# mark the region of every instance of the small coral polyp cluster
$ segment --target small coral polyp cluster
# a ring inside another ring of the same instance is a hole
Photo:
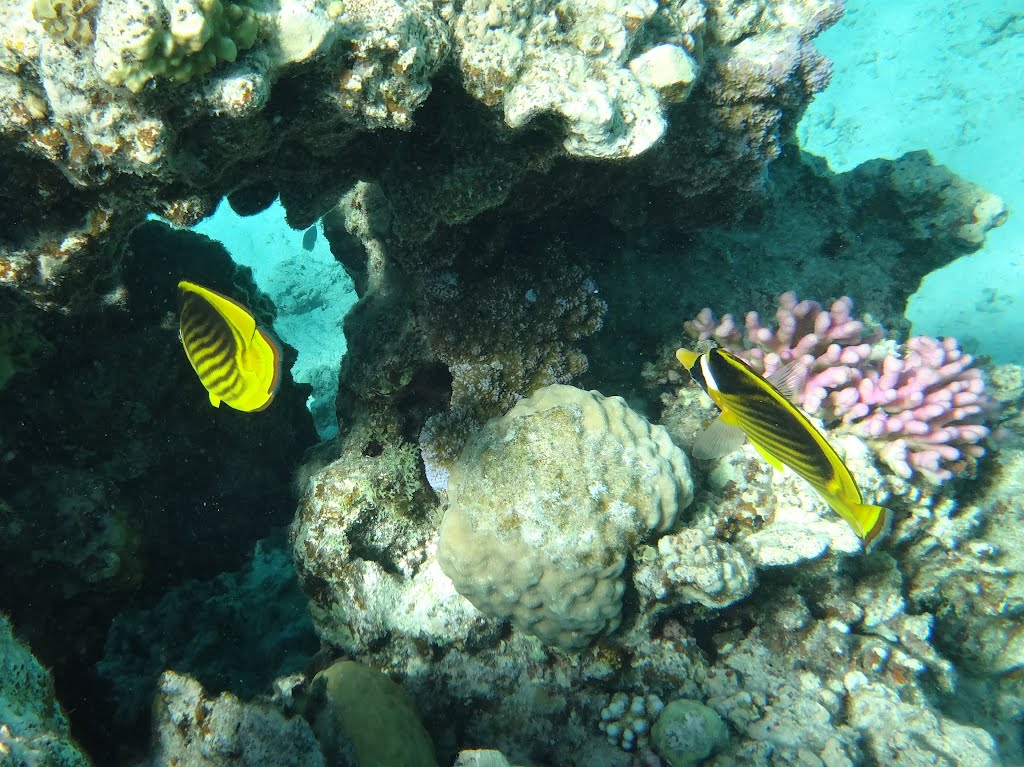
[[[775,329],[764,325],[757,312],[746,313],[743,329],[729,313],[718,321],[708,307],[683,327],[694,340],[712,340],[743,358],[758,372],[768,377],[785,365],[795,364],[803,375],[796,397],[799,405],[807,412],[867,440],[890,469],[906,481],[918,475],[936,485],[972,469],[985,451],[982,441],[990,431],[982,422],[993,411],[986,391],[984,379],[972,356],[963,352],[955,340],[916,336],[901,344],[885,338],[882,330],[852,316],[853,300],[844,296],[827,310],[815,301],[801,301],[792,292],[780,295]]]
[[[239,51],[249,48],[256,42],[258,23],[252,10],[244,3],[231,0],[137,0],[132,24],[124,24],[123,10],[115,4],[105,4],[100,10],[97,23],[100,31],[96,55],[96,65],[103,80],[112,85],[122,85],[137,94],[153,78],[163,77],[178,82],[185,82],[209,72],[221,61],[234,62]]]

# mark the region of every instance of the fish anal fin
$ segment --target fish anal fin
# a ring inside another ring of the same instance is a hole
[[[741,447],[746,440],[746,435],[735,423],[734,419],[726,413],[722,413],[698,438],[693,445],[692,454],[694,458],[702,460],[714,460],[729,454]]]
[[[825,500],[842,518],[846,520],[862,540],[866,551],[870,551],[878,540],[885,536],[891,525],[892,519],[892,513],[890,509],[881,506],[859,503],[851,503],[838,496],[825,496]]]
[[[755,442],[751,442],[762,458],[774,468],[780,472],[784,470],[784,466],[781,461]]]

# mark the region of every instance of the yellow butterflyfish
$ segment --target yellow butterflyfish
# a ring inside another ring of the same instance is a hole
[[[775,384],[761,376],[735,355],[720,347],[699,354],[685,349],[676,351],[676,357],[721,411],[720,417],[697,439],[693,449],[694,457],[700,459],[720,458],[738,448],[748,439],[767,462],[780,471],[786,465],[813,486],[827,503],[847,521],[868,549],[889,526],[891,512],[883,507],[863,503],[862,496],[851,473],[840,456],[803,412],[788,400]]]
[[[222,402],[235,409],[246,412],[260,411],[268,407],[275,395],[280,381],[281,357],[280,349],[275,340],[257,325],[252,313],[236,301],[209,289],[188,281],[180,281],[178,287],[180,300],[179,335],[189,361],[209,395],[210,403],[216,408]]]

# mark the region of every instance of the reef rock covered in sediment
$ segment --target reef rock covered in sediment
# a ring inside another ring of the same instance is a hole
[[[582,648],[599,635],[613,632],[620,623],[626,561],[637,542],[670,528],[694,496],[688,461],[660,427],[650,425],[621,399],[556,384],[539,390],[499,420],[491,421],[471,437],[455,466],[448,487],[449,504],[440,528],[437,559],[458,590],[484,612],[498,618],[510,617],[514,625],[550,644],[566,648]]]
[[[490,179],[488,192],[474,199],[462,194],[456,215],[463,220],[498,203],[525,181],[527,172],[568,154],[610,159],[630,157],[658,147],[675,123],[671,155],[689,158],[668,175],[686,182],[691,197],[758,183],[808,99],[828,82],[828,67],[810,41],[840,16],[839,4],[817,0],[759,5],[755,14],[720,3],[687,2],[469,3],[461,7],[404,0],[233,2],[178,0],[18,1],[0,8],[0,25],[9,43],[0,54],[0,115],[7,159],[19,158],[8,186],[25,192],[13,200],[0,252],[0,279],[44,305],[75,305],[108,288],[126,232],[150,210],[185,226],[208,214],[225,193],[240,210],[254,213],[280,194],[295,225],[303,228],[331,207],[362,172],[390,180],[387,185],[433,199],[453,171],[465,184],[473,175]],[[447,63],[458,69],[457,85],[450,85],[427,122],[433,126],[446,109],[471,110],[470,98],[504,119],[458,121],[439,133],[443,174],[417,173],[422,155],[411,140],[379,141],[372,133],[387,128],[409,129]]]

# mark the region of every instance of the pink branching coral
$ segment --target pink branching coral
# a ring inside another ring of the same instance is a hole
[[[801,301],[791,292],[780,296],[775,329],[765,326],[756,312],[747,313],[742,331],[730,314],[717,321],[710,309],[703,309],[695,320],[683,324],[687,334],[698,340],[711,339],[740,356],[766,377],[782,366],[794,362],[803,372],[803,382],[795,396],[804,411],[841,425],[872,443],[881,459],[898,475],[909,480],[916,472],[936,485],[971,467],[984,452],[981,442],[989,432],[980,422],[991,409],[981,371],[973,366],[973,358],[960,350],[955,340],[913,337],[900,347],[883,339],[882,331],[852,317],[853,300],[842,297],[827,310],[815,301]]]

